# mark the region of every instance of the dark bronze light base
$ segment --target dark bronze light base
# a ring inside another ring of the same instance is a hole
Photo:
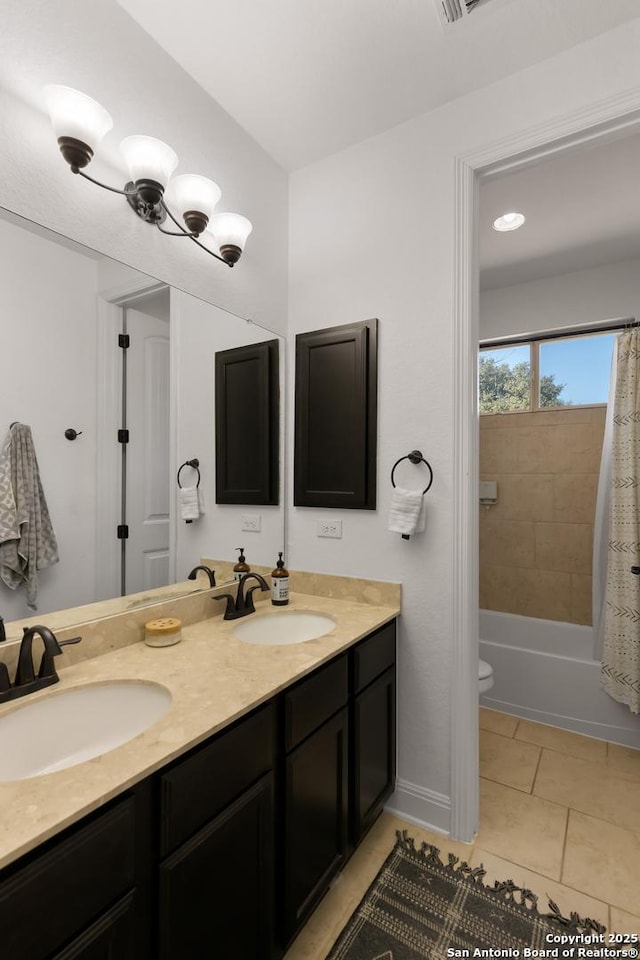
[[[127,202],[140,218],[152,225],[162,224],[166,218],[166,213],[160,203],[164,189],[154,181],[128,181],[125,186],[125,192],[127,196]]]
[[[88,165],[93,156],[93,150],[85,143],[75,138],[69,137],[59,137],[58,140],[59,147],[63,157],[70,166],[73,172],[77,172],[80,169]]]
[[[206,229],[209,218],[204,214],[198,211],[187,211],[182,215],[188,230],[197,237]]]
[[[242,250],[239,246],[232,244],[227,244],[220,247],[220,254],[227,264],[232,267],[238,262],[242,254]]]

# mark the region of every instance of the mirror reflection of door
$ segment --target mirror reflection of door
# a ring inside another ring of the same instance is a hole
[[[123,460],[122,523],[128,527],[128,537],[122,541],[121,591],[123,595],[164,586],[170,582],[169,522],[171,477],[169,439],[170,388],[169,291],[166,289],[130,307],[123,307],[123,331],[130,336],[123,369],[127,371],[122,400],[122,423],[128,430],[129,442],[122,445]]]

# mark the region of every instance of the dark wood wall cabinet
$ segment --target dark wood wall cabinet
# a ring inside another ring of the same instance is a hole
[[[215,359],[216,496],[216,504],[279,504],[279,340],[272,341],[216,352]]]
[[[377,420],[377,319],[301,334],[296,337],[295,426],[294,505],[337,508],[376,509]]]
[[[279,960],[379,812],[395,785],[395,623],[389,623],[262,706],[47,843],[0,872],[0,924],[3,955],[12,960],[173,960],[199,956],[232,957],[236,960]]]

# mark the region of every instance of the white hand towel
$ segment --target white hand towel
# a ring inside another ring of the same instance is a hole
[[[194,486],[192,487],[183,487],[179,489],[178,494],[180,513],[181,518],[186,521],[191,521],[199,519],[200,515],[198,488]]]
[[[425,524],[424,498],[421,490],[412,490],[396,487],[394,490],[390,510],[388,528],[391,532],[399,533],[406,537],[425,530]]]

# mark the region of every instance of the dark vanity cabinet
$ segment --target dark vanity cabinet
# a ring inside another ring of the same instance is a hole
[[[211,945],[213,955],[241,960],[269,960],[274,949],[274,755],[276,740],[276,701],[271,702],[160,774],[161,863],[159,869],[159,960],[204,956],[204,945]]]
[[[385,802],[394,790],[396,758],[396,729],[395,622],[386,625],[354,648],[352,652],[353,662],[352,735],[351,790],[352,794],[351,817],[352,839],[356,846],[379,814]]]
[[[0,872],[0,956],[13,960],[176,960],[183,957],[231,957],[235,960],[278,960],[375,818],[393,789],[395,770],[395,624],[391,622],[96,812]]]
[[[348,655],[342,655],[285,694],[285,761],[282,811],[284,835],[283,922],[285,944],[289,942],[322,897],[331,880],[342,867],[348,854]]]
[[[151,939],[148,920],[151,910],[151,880],[148,867],[151,855],[151,837],[148,811],[150,795],[149,785],[147,781],[135,791],[125,795],[11,866],[0,873],[0,903],[1,955],[10,960],[152,960]]]

